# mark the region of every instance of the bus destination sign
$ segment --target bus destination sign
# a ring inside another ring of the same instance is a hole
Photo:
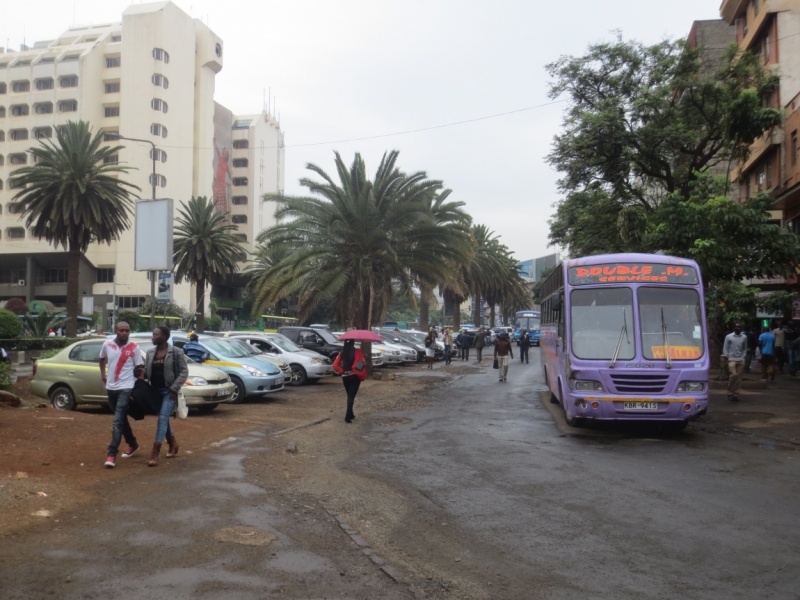
[[[699,281],[696,269],[692,267],[652,263],[616,263],[614,264],[590,265],[583,267],[570,267],[569,272],[569,283],[574,286],[619,283],[661,283],[691,285],[697,285]]]

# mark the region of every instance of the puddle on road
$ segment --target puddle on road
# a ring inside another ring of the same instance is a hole
[[[751,445],[759,448],[765,450],[776,451],[787,451],[794,452],[800,450],[800,448],[791,446],[771,443],[752,443]]]

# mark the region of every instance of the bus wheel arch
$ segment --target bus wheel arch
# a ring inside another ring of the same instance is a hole
[[[575,416],[576,417],[571,416],[567,407],[567,399],[563,392],[562,384],[559,378],[558,386],[559,392],[561,396],[561,402],[564,413],[564,417],[566,422],[568,426],[576,428],[584,425],[585,419]]]

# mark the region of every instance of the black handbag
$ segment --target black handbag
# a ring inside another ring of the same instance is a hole
[[[494,358],[493,367],[493,369],[499,369],[498,359],[496,358]]]

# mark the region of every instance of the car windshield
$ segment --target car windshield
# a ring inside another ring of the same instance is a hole
[[[690,289],[644,287],[639,289],[638,294],[643,352],[645,359],[666,359],[665,345],[669,347],[670,359],[675,360],[696,360],[704,354],[704,338],[702,332],[702,315],[699,295],[696,290]]]
[[[297,346],[290,340],[284,336],[277,333],[276,335],[268,337],[269,341],[282,350],[289,352],[300,352],[303,350]]]
[[[314,330],[327,344],[337,344],[338,340],[327,330],[316,329]]]
[[[231,339],[207,339],[203,341],[203,345],[210,350],[223,357],[232,358],[242,358],[250,356],[253,354],[245,343]]]
[[[612,359],[629,360],[635,357],[633,321],[633,300],[631,288],[612,287],[599,289],[576,289],[571,292],[571,345],[573,354],[580,359]],[[619,352],[615,351],[619,344]]]

